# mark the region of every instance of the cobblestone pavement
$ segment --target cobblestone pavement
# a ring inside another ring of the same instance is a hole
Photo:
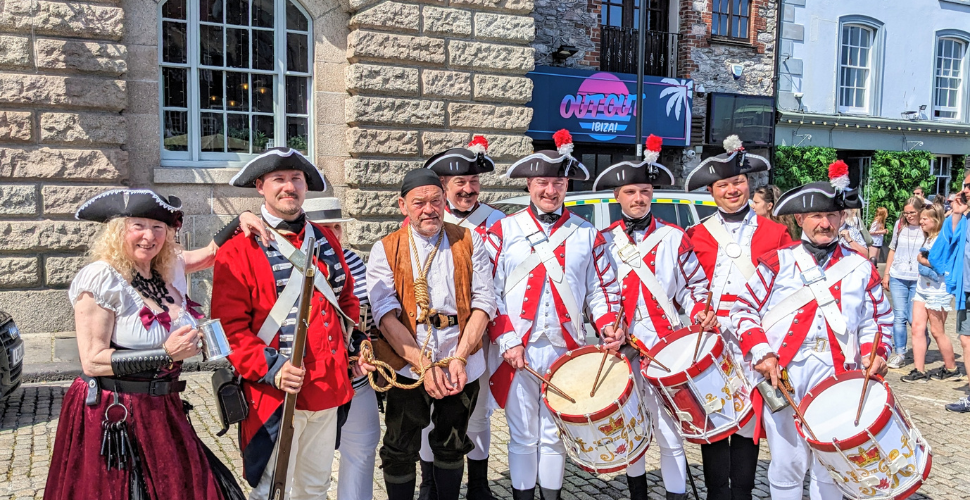
[[[70,381],[28,384],[0,405],[0,493],[0,499],[42,498],[62,399]],[[932,474],[913,499],[956,499],[970,497],[970,445],[966,430],[970,415],[945,412],[942,405],[957,400],[967,389],[967,382],[931,382],[924,384],[904,384],[898,378],[909,371],[912,365],[890,372],[889,379],[897,396],[933,449]],[[183,397],[195,405],[191,419],[203,441],[235,471],[241,471],[241,462],[232,432],[222,437],[214,436],[218,429],[209,381],[209,373],[187,373],[188,388]],[[627,498],[624,473],[595,475],[586,473],[570,463],[567,468],[563,498],[567,500]],[[496,412],[492,419],[493,433],[490,467],[490,477],[493,493],[500,498],[511,498],[509,475],[506,458],[507,429],[502,412]],[[653,445],[647,454],[648,474],[652,499],[664,499],[658,468],[660,450]],[[699,446],[687,444],[687,454],[691,471],[704,498]],[[767,499],[766,469],[771,458],[763,443],[755,496]],[[375,499],[386,498],[379,468],[375,480]],[[932,350],[927,367],[933,368],[942,364],[938,352]],[[336,498],[333,487],[329,498]]]

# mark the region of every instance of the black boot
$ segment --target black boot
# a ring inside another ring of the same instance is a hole
[[[418,500],[437,500],[438,497],[433,472],[433,463],[421,460],[420,462],[421,470],[421,482],[419,488]]]
[[[464,471],[464,463],[462,462],[460,467],[455,469],[449,469],[433,466],[434,483],[437,490],[437,498],[440,500],[458,500]]]
[[[676,493],[666,492],[666,500],[687,500],[687,493]]]
[[[646,474],[634,477],[627,475],[627,480],[630,498],[632,500],[648,500],[648,486],[646,476]]]
[[[495,500],[490,491],[487,477],[488,469],[488,458],[481,460],[476,460],[468,459],[468,485],[466,495],[466,500]]]
[[[512,496],[513,500],[534,500],[535,492],[535,487],[526,490],[512,489]]]
[[[415,478],[405,483],[392,483],[385,481],[385,485],[388,495],[388,500],[412,500],[414,496],[414,493],[416,482]]]
[[[551,489],[545,488],[540,486],[540,500],[560,500],[561,489]]]

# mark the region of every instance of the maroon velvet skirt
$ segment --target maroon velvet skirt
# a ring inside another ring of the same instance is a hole
[[[183,410],[183,404],[177,392],[156,398],[147,394],[119,394],[120,401],[130,410],[127,422],[129,436],[137,444],[146,491],[151,500],[190,499],[204,499],[223,500],[223,496],[204,452],[203,446]],[[78,377],[64,396],[44,498],[52,500],[82,499],[129,500],[129,470],[107,469],[105,459],[100,454],[102,439],[102,424],[107,407],[113,402],[113,393],[102,389],[100,405],[86,407],[85,400],[88,385]],[[113,408],[112,419],[120,418],[116,412],[125,413],[118,408]]]

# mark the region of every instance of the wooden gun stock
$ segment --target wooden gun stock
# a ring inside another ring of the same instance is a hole
[[[269,498],[273,500],[284,500],[286,493],[286,487],[288,472],[288,466],[291,453],[294,429],[293,421],[298,394],[286,393],[283,405],[283,412],[280,431],[277,441],[277,457],[273,473]],[[316,243],[313,236],[307,236],[309,240],[309,251],[298,312],[297,325],[290,362],[296,368],[302,368],[308,329],[309,318],[314,288],[314,277],[317,271],[315,262],[316,250]]]

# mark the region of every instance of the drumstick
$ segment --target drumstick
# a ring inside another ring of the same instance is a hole
[[[557,392],[566,399],[575,405],[576,400],[567,394],[526,364],[522,368],[532,375],[544,382],[552,389]]]
[[[873,339],[872,347],[869,358],[869,365],[865,372],[864,381],[856,415],[854,425],[858,426],[860,420],[867,388],[870,378],[870,373],[876,356],[879,343],[877,339]]]
[[[604,349],[604,353],[595,378],[593,386],[590,393],[590,397],[594,397],[598,382],[602,371],[609,354],[611,350]],[[618,328],[622,320],[623,314],[623,306],[621,303],[617,317],[613,325],[614,330]]]
[[[800,410],[794,402],[785,385],[785,384],[779,381],[779,387],[783,396],[794,411],[796,415],[813,440],[818,441],[818,439],[813,432],[804,417]]]
[[[631,335],[630,340],[631,340],[631,344],[642,356],[655,363],[661,368],[669,373],[671,370],[653,357],[648,352],[637,347],[637,342],[639,342],[637,338]]]
[[[692,362],[696,362],[696,357],[698,353],[703,337],[703,331],[698,332],[698,338],[695,347],[692,359]],[[708,297],[705,309],[705,315],[710,312],[712,303],[713,293],[708,289]]]

